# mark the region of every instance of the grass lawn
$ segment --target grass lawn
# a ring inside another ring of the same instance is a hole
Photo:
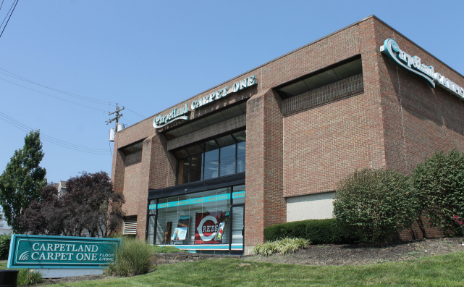
[[[108,279],[92,281],[83,281],[72,283],[60,283],[60,286],[206,286],[363,286],[367,285],[384,286],[464,286],[464,252],[418,259],[402,262],[357,266],[306,266],[248,262],[237,259],[218,259],[158,266],[155,271],[149,274],[127,278]]]
[[[175,247],[171,246],[162,246],[152,245],[151,247],[154,253],[178,253],[180,252],[184,253],[188,251],[181,250]]]

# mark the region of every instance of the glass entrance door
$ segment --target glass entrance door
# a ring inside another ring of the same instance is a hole
[[[232,213],[231,240],[231,247],[230,254],[243,254],[244,236],[244,205],[238,205],[231,208]]]

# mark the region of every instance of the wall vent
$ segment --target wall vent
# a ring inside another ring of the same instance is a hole
[[[126,235],[136,235],[137,225],[137,216],[128,216],[130,217],[125,217],[124,220],[123,234]]]

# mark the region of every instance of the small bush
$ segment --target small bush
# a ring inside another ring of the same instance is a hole
[[[334,244],[351,243],[355,242],[359,239],[352,235],[348,234],[338,227],[335,219],[324,219],[320,220],[308,220],[285,223],[275,225],[265,228],[264,235],[266,241],[273,241],[285,238],[302,238],[308,240],[313,244]]]
[[[7,234],[9,235],[0,235],[0,259],[4,259],[8,258],[9,250],[11,239],[11,234]]]
[[[115,252],[115,263],[110,265],[107,270],[108,274],[119,276],[131,276],[148,273],[151,268],[151,262],[152,246],[142,241],[134,239],[123,239],[121,247],[117,248]]]
[[[252,250],[252,254],[263,255],[268,256],[274,253],[286,254],[291,252],[293,253],[297,250],[305,247],[310,244],[309,240],[301,238],[283,238],[285,239],[275,241],[271,241],[256,245]]]
[[[32,270],[28,272],[28,269],[20,269],[18,274],[17,281],[17,285],[20,286],[26,286],[35,285],[43,282],[43,278],[40,272],[33,270]]]
[[[418,217],[419,211],[419,203],[415,193],[410,184],[409,177],[396,171],[388,170],[371,170],[365,169],[355,172],[349,176],[340,184],[334,199],[334,213],[341,228],[349,233],[355,234],[360,237],[361,241],[373,243],[387,242],[392,240],[395,232],[411,227],[414,220]]]
[[[462,234],[462,231],[456,218],[460,219],[464,219],[464,153],[453,150],[448,153],[440,152],[429,158],[423,163],[416,166],[412,174],[413,185],[418,195],[421,208],[431,225],[442,228],[444,232]]]

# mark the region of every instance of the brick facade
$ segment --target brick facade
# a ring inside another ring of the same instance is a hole
[[[155,190],[174,186],[176,182],[177,161],[171,150],[246,125],[247,138],[246,151],[245,246],[252,246],[264,241],[263,229],[268,226],[286,221],[286,198],[336,190],[338,182],[356,169],[369,168],[392,168],[408,173],[420,162],[437,151],[455,148],[464,151],[464,102],[438,86],[434,89],[430,88],[422,78],[400,68],[378,50],[386,38],[394,38],[401,48],[410,54],[420,56],[423,63],[434,66],[437,71],[464,87],[464,77],[459,74],[377,18],[372,16],[356,23],[247,72],[176,105],[180,107],[197,99],[254,74],[258,84],[228,96],[190,112],[189,122],[239,103],[247,101],[247,114],[215,125],[168,141],[163,133],[183,124],[181,120],[157,130],[153,128],[153,117],[148,118],[116,134],[112,171],[112,178],[115,190],[124,193],[126,200],[124,208],[126,215],[138,215],[138,236],[145,239],[148,189]],[[353,57],[361,57],[363,89],[339,98],[283,113],[282,100],[274,88]],[[126,156],[120,149],[143,140],[143,151]],[[411,232],[406,231],[401,234],[402,239],[412,238]],[[428,236],[441,235],[431,228],[426,232]],[[164,115],[172,111],[172,107],[155,115]],[[420,230],[416,226],[413,231],[418,234]]]

